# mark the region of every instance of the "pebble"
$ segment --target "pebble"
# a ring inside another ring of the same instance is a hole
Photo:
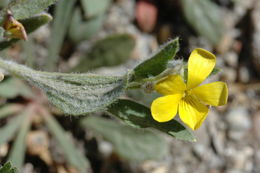
[[[228,134],[231,139],[236,140],[240,140],[248,131],[251,127],[251,121],[250,119],[248,110],[244,107],[233,107],[235,108],[231,108],[231,109],[227,114],[226,119],[229,131],[229,133]]]
[[[231,51],[231,52],[226,53],[226,55],[224,55],[225,61],[229,66],[233,67],[237,67],[238,63],[238,56],[236,52]]]

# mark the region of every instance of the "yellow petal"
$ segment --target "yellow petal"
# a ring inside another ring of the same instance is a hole
[[[158,93],[165,95],[170,95],[180,93],[178,94],[184,93],[184,92],[186,89],[186,85],[183,80],[181,76],[179,75],[169,75],[167,78],[157,83],[154,88]]]
[[[182,94],[175,94],[173,95],[169,95],[157,98],[158,99],[154,100],[151,106],[151,112],[153,119],[159,122],[164,122],[169,121],[174,118],[177,113],[178,105],[178,104],[182,97]]]
[[[188,63],[188,75],[187,88],[189,89],[193,88],[197,86],[208,77],[208,76],[212,71],[216,63],[216,56],[206,50],[200,48],[196,48],[198,49],[193,50],[189,58]]]
[[[208,107],[204,105],[197,99],[193,97],[189,96],[186,97],[180,101],[179,106],[179,114],[182,121],[188,126],[192,129],[195,130],[199,128],[205,119],[207,115],[208,111]]]
[[[214,106],[219,106],[224,105],[227,103],[228,93],[228,89],[226,83],[222,82],[214,82],[212,83],[206,84],[195,88],[191,90],[191,94],[194,94],[198,99],[202,101],[206,104]]]

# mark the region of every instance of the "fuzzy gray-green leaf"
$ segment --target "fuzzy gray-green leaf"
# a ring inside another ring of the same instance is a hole
[[[85,57],[82,57],[81,62],[80,60],[79,65],[75,67],[74,71],[79,72],[85,72],[91,69],[103,66],[113,66],[118,65],[128,60],[133,49],[135,44],[135,41],[131,35],[127,34],[119,34],[115,35],[112,35],[98,41],[90,50],[86,55]]]
[[[71,40],[76,43],[81,41],[89,39],[94,36],[100,30],[102,26],[104,17],[105,17],[104,14],[101,14],[92,18],[91,18],[86,21],[83,20],[83,17],[79,8],[76,8],[74,11],[72,16],[72,20],[69,27],[69,31],[68,35]]]
[[[51,5],[58,1],[59,0],[16,0],[13,2],[11,2],[8,8],[8,9],[12,11],[13,15],[14,16],[16,20],[25,19],[29,18],[44,11],[46,9]],[[2,10],[0,13],[0,24],[4,18],[5,14],[5,10]]]
[[[208,40],[214,44],[218,43],[222,37],[223,31],[224,31],[224,27],[220,7],[219,7],[210,0],[181,0],[184,15],[187,21],[193,28],[197,33],[201,35],[206,37]]]
[[[176,120],[172,120],[168,122],[162,123],[156,122],[158,121],[153,120],[150,110],[150,109],[145,106],[135,102],[128,100],[120,99],[115,103],[110,106],[107,111],[113,115],[119,118],[125,122],[126,123],[132,126],[142,128],[147,128],[151,127],[168,134],[172,136],[177,139],[193,142],[195,141],[195,138],[191,132],[184,126],[177,121]]]
[[[86,15],[86,17],[90,18],[103,13],[106,11],[111,1],[112,0],[81,0],[81,3],[83,7],[83,9]]]
[[[172,40],[163,45],[153,56],[140,64],[134,69],[133,78],[131,81],[138,81],[146,78],[153,77],[159,74],[165,70],[169,61],[175,58],[175,56],[179,49],[179,38]]]
[[[125,76],[120,77],[106,76],[100,76],[92,74],[77,74],[55,73],[44,72],[36,71],[22,65],[0,59],[0,67],[8,72],[23,78],[28,81],[33,85],[38,87],[44,91],[48,97],[51,102],[66,113],[72,115],[79,115],[97,111],[104,109],[109,105],[115,101],[124,91],[126,86],[127,80]]]
[[[66,137],[66,133],[55,119],[50,115],[44,114],[46,115],[43,115],[47,123],[48,128],[49,128],[51,133],[57,141],[61,147],[64,152],[64,154],[69,163],[80,171],[80,173],[85,173],[92,172],[88,170],[90,170],[90,166],[87,159],[84,156],[76,147],[73,143],[67,135]]]
[[[131,160],[140,161],[152,159],[156,159],[160,158],[166,154],[167,150],[167,145],[162,137],[147,129],[139,129],[124,125],[114,122],[110,120],[106,120],[102,118],[96,117],[90,117],[83,119],[82,124],[83,127],[89,128],[98,134],[102,135],[105,139],[112,143],[116,152],[122,157]]]
[[[24,160],[25,153],[26,147],[26,136],[28,131],[29,131],[31,123],[30,118],[29,112],[28,111],[24,111],[21,116],[23,116],[22,124],[21,124],[19,133],[18,134],[13,145],[9,155],[8,157],[8,161],[11,161],[18,170],[20,170],[23,164]]]
[[[0,147],[3,143],[4,144],[10,140],[15,134],[15,133],[20,126],[23,121],[24,116],[20,115],[17,116],[9,121],[8,122],[5,126],[0,128],[0,137],[1,135],[0,142]]]
[[[60,0],[59,3],[57,3],[55,10],[53,26],[51,34],[51,38],[48,49],[49,50],[48,55],[48,57],[46,61],[47,63],[46,65],[48,70],[49,70],[53,71],[56,66],[59,56],[59,52],[62,46],[63,41],[65,37],[65,35],[71,20],[72,10],[74,6],[75,0]]]

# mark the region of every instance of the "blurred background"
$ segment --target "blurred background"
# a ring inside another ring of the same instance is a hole
[[[179,37],[180,41],[180,50],[175,58],[187,60],[191,51],[198,47],[204,48],[214,53],[217,57],[217,67],[222,70],[209,80],[220,80],[228,83],[229,93],[228,105],[212,108],[205,122],[199,130],[195,131],[197,142],[192,143],[176,140],[169,136],[165,136],[170,151],[160,159],[141,161],[123,159],[113,152],[113,145],[96,136],[84,129],[77,126],[79,118],[59,116],[59,111],[55,112],[57,120],[68,135],[75,137],[74,143],[85,152],[93,171],[103,173],[129,172],[158,173],[260,173],[260,77],[260,0],[254,0],[116,0],[61,0],[47,10],[53,17],[53,21],[43,26],[30,35],[28,41],[21,41],[0,52],[1,57],[5,57],[38,70],[65,72],[91,72],[101,74],[121,75],[149,56],[169,39]],[[74,169],[69,169],[55,141],[47,135],[47,131],[45,127],[34,122],[27,147],[23,169],[27,173],[50,172],[67,173],[75,173]],[[30,100],[31,89],[28,85],[17,79],[7,78],[0,85],[1,105],[12,103],[27,104]],[[128,92],[128,96],[148,106],[157,95],[144,93],[143,91],[136,90]],[[9,143],[0,145],[0,161],[5,161],[13,142],[12,138]],[[9,119],[0,119],[1,126],[6,123]],[[31,147],[41,148],[41,151],[35,151]],[[29,142],[38,140],[34,146]],[[43,153],[48,153],[46,157]]]

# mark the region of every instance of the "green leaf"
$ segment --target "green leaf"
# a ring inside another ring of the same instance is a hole
[[[102,14],[89,19],[87,21],[83,21],[81,13],[79,8],[76,8],[74,11],[72,18],[72,20],[69,27],[69,38],[75,43],[92,38],[101,28],[103,24],[103,21],[105,16]]]
[[[21,111],[23,108],[21,105],[17,104],[7,104],[3,106],[0,108],[0,119],[7,117],[7,116],[15,114]]]
[[[9,7],[7,8],[11,10],[16,20],[25,19],[29,18],[44,11],[46,9],[51,5],[57,2],[59,0],[15,0],[14,2],[10,3]],[[0,24],[4,18],[5,14],[5,10],[2,10],[0,13]]]
[[[223,15],[221,15],[221,11],[220,7],[219,7],[210,0],[181,0],[184,15],[187,21],[193,28],[197,33],[205,37],[211,42],[216,45],[220,40],[224,31],[223,19]]]
[[[26,147],[26,136],[30,128],[31,123],[30,119],[30,115],[28,111],[29,110],[27,110],[22,113],[24,114],[19,116],[23,116],[23,120],[21,126],[20,125],[20,130],[15,140],[12,148],[10,152],[10,154],[7,160],[12,162],[17,169],[20,170],[21,170],[24,160],[25,153]]]
[[[72,115],[80,115],[102,110],[112,103],[117,100],[120,95],[124,93],[127,81],[126,76],[121,77],[105,76],[100,76],[92,74],[76,74],[56,73],[42,72],[33,70],[22,65],[0,59],[0,67],[10,73],[23,78],[28,81],[33,85],[37,86],[45,92],[51,102],[66,113]]]
[[[52,19],[52,18],[49,14],[45,13],[43,13],[38,15],[27,19],[21,20],[20,21],[23,25],[28,35],[34,31],[43,25],[44,25],[51,21]],[[18,39],[12,39],[9,41],[1,41],[0,39],[0,50],[2,50],[10,46],[14,43],[20,40]]]
[[[0,173],[18,173],[17,169],[16,168],[12,166],[10,162],[5,163],[1,168],[0,166]]]
[[[0,142],[0,147],[3,143],[4,144],[10,140],[15,134],[15,133],[19,127],[20,127],[22,122],[25,117],[24,115],[20,114],[18,115],[14,118],[9,121],[8,122],[6,125],[0,128],[0,137],[1,135]]]
[[[177,121],[176,120],[172,120],[168,122],[162,123],[160,123],[154,120],[153,119],[151,115],[150,109],[145,106],[135,102],[128,100],[120,99],[115,103],[110,106],[107,111],[113,115],[121,119],[122,120],[126,123],[132,126],[142,128],[146,128],[151,127],[168,134],[172,136],[177,139],[193,142],[196,141],[196,140],[193,134],[184,126]]]
[[[50,130],[51,133],[58,142],[63,151],[66,158],[70,164],[76,168],[82,173],[92,172],[90,170],[90,166],[88,160],[84,157],[83,153],[79,151],[73,143],[73,142],[66,134],[66,133],[55,119],[50,115],[44,114],[43,117],[45,118],[47,125]]]
[[[164,45],[150,58],[138,65],[134,70],[133,77],[131,81],[138,81],[147,78],[156,76],[165,70],[169,61],[175,58],[175,56],[179,49],[179,40],[178,38],[168,42]]]
[[[16,78],[9,78],[0,83],[0,96],[6,98],[14,98],[18,96],[22,96],[28,98],[32,97],[33,95],[29,87],[22,81]]]
[[[83,9],[86,15],[86,17],[90,18],[100,14],[105,13],[105,12],[109,6],[109,5],[111,2],[111,0],[81,0],[81,3],[83,7]]]
[[[120,35],[115,35],[109,36],[103,39],[98,41],[90,50],[85,57],[82,58],[78,66],[74,68],[74,71],[79,72],[85,72],[93,68],[95,68],[103,66],[113,66],[118,65],[128,60],[133,49],[135,44],[133,37],[127,34],[118,34]]]
[[[166,154],[168,148],[163,138],[156,134],[151,131],[142,129],[138,129],[128,126],[123,125],[112,121],[97,117],[89,117],[82,120],[82,126],[91,129],[98,134],[102,135],[103,137],[114,145],[115,150],[121,157],[132,160],[140,161],[152,159],[156,159],[160,158]]]
[[[48,53],[47,63],[46,65],[47,69],[53,71],[56,66],[59,56],[59,52],[62,46],[63,41],[69,25],[71,21],[71,17],[73,8],[74,6],[75,0],[60,0],[58,4],[56,6],[54,17],[54,21],[52,30],[51,35],[51,39],[49,44],[48,45],[49,55]]]

